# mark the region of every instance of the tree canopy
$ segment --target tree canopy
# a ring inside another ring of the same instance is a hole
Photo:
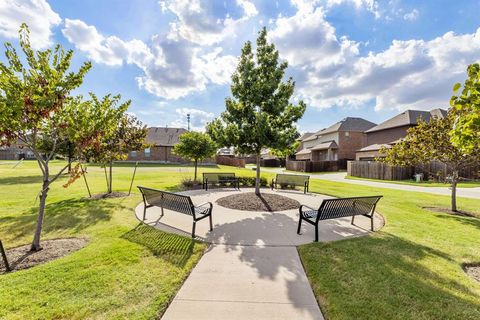
[[[267,40],[267,32],[264,27],[260,32],[257,41],[256,51],[254,54],[250,40],[246,42],[242,50],[238,66],[232,77],[231,92],[233,96],[226,99],[226,110],[216,119],[207,126],[207,131],[218,145],[228,147],[235,147],[236,151],[242,154],[252,154],[257,156],[257,168],[256,193],[259,194],[260,163],[260,155],[262,148],[267,148],[282,151],[288,149],[295,141],[298,135],[295,124],[304,114],[306,106],[302,100],[297,104],[292,104],[290,100],[294,92],[295,83],[291,77],[284,81],[285,72],[289,63],[279,61],[279,53],[274,44],[269,44]]]
[[[463,86],[459,83],[455,84],[454,91],[457,95],[452,96],[450,103],[453,112],[455,116],[455,123],[451,131],[452,139],[453,143],[460,148],[463,152],[470,153],[474,152],[480,148],[480,64],[476,63],[468,66],[467,71],[468,77],[464,82]]]
[[[451,207],[452,211],[456,211],[456,188],[459,178],[459,171],[480,161],[480,149],[470,154],[466,154],[458,147],[452,143],[449,133],[453,128],[455,116],[450,109],[446,118],[434,118],[429,121],[419,121],[417,126],[408,129],[406,137],[395,145],[390,149],[382,149],[381,152],[387,154],[383,161],[393,165],[407,166],[408,165],[420,165],[427,164],[431,161],[438,161],[446,164],[452,172],[451,180],[452,194],[452,202]]]
[[[73,54],[72,50],[65,51],[59,44],[52,49],[35,51],[31,48],[28,27],[24,23],[20,29],[20,45],[23,55],[19,55],[14,47],[9,43],[5,43],[6,51],[6,63],[0,62],[0,146],[21,143],[31,150],[35,156],[42,174],[42,186],[39,193],[39,204],[36,227],[31,250],[41,250],[40,239],[43,223],[46,200],[51,183],[57,180],[68,167],[68,163],[57,172],[51,172],[50,162],[66,142],[71,143],[72,154],[78,157],[88,148],[94,148],[101,145],[103,136],[114,130],[116,124],[114,114],[125,112],[126,108],[112,108],[112,106],[95,104],[94,101],[84,101],[81,96],[75,97],[71,92],[81,86],[85,76],[92,66],[90,62],[83,63],[77,72],[69,70]],[[78,177],[78,173],[72,173],[73,178]]]
[[[214,156],[217,150],[217,147],[214,141],[207,134],[193,131],[189,131],[182,134],[179,138],[179,143],[175,145],[173,150],[175,154],[194,161],[195,168],[194,175],[194,180],[197,180],[197,173],[198,161]]]

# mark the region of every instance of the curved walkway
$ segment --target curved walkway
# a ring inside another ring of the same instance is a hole
[[[336,172],[316,174],[314,173],[292,172],[288,172],[288,174],[292,174],[309,175],[311,179],[316,179],[340,182],[344,183],[376,187],[381,188],[386,188],[412,192],[421,192],[439,195],[451,196],[451,189],[448,187],[436,187],[420,186],[389,183],[388,180],[381,182],[358,179],[346,179],[347,173],[345,172]],[[480,199],[480,187],[466,188],[457,187],[457,197]],[[262,168],[262,171],[276,173],[284,173],[285,169],[281,168]]]
[[[235,192],[253,192],[252,188],[239,191],[218,189],[211,191],[190,191],[184,193],[192,196],[193,203],[198,204],[208,201],[214,203],[213,216],[214,228],[212,232],[208,232],[208,220],[197,222],[197,234],[199,239],[212,243],[175,297],[162,319],[323,319],[322,315],[307,278],[295,246],[312,242],[314,238],[313,226],[303,224],[301,236],[296,234],[298,219],[298,209],[279,212],[256,212],[233,210],[222,207],[215,203],[217,199]],[[349,218],[326,221],[320,225],[320,241],[331,241],[368,234],[369,218],[357,217],[355,226],[351,226]],[[154,207],[147,210],[147,223],[165,231],[178,233],[189,236],[192,224],[192,218],[182,214],[166,211],[164,216],[159,220],[160,210]],[[305,195],[297,191],[273,191],[295,199],[302,204],[317,207],[326,196],[309,194]],[[136,217],[141,219],[143,212],[143,203],[136,208]],[[384,224],[380,216],[376,216],[375,222],[376,230]],[[262,189],[264,193],[272,191]]]

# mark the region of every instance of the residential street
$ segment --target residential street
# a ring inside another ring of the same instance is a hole
[[[451,195],[451,190],[447,187],[431,187],[406,185],[384,182],[380,182],[361,180],[346,179],[346,172],[331,172],[333,173],[315,174],[309,174],[312,179],[317,179],[341,182],[345,183],[362,185],[367,186],[372,186],[382,188],[387,188],[407,191],[422,192],[440,195]],[[480,186],[475,188],[457,188],[457,196],[468,198],[480,199]],[[264,171],[279,173],[283,173],[284,169],[282,168],[261,168]],[[288,172],[292,174],[306,174],[304,173],[296,173]]]

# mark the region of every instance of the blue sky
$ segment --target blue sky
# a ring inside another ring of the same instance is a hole
[[[298,0],[233,0],[229,1],[195,0],[186,1],[128,0],[2,0],[0,5],[0,41],[17,42],[17,30],[22,21],[30,25],[34,47],[43,49],[58,43],[75,50],[73,67],[77,68],[83,61],[92,60],[93,67],[79,93],[95,92],[99,95],[120,93],[124,99],[132,99],[131,111],[149,126],[186,126],[186,113],[192,114],[192,126],[198,130],[224,110],[224,98],[230,95],[229,82],[242,46],[248,40],[254,41],[260,28],[266,25],[270,38],[280,51],[281,57],[289,62],[288,74],[296,81],[295,100],[303,99],[308,105],[305,116],[299,123],[299,132],[316,131],[348,116],[357,116],[378,123],[406,109],[429,109],[448,106],[453,84],[464,79],[466,66],[480,60],[480,23],[478,19],[480,0],[460,1],[435,0],[430,1],[320,0],[316,1]]]

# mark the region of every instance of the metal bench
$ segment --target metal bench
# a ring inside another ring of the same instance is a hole
[[[307,175],[285,174],[277,174],[275,179],[272,180],[271,189],[278,188],[278,185],[283,186],[300,186],[304,188],[304,192],[305,194],[308,190],[309,186],[309,176]]]
[[[213,185],[220,184],[218,185],[229,183],[229,184],[233,184],[236,189],[240,189],[239,183],[239,179],[235,175],[235,173],[231,173],[205,172],[207,173],[203,173],[203,181],[202,185],[203,189],[208,190],[208,184]]]
[[[304,205],[301,205],[299,209],[299,222],[297,232],[297,234],[300,234],[302,220],[315,226],[315,241],[318,242],[318,224],[320,220],[323,220],[339,218],[350,216],[352,217],[351,223],[353,226],[355,216],[360,215],[367,217],[371,219],[371,230],[374,231],[374,222],[373,218],[376,205],[382,196],[369,196],[365,197],[355,197],[347,198],[325,199],[317,210]],[[303,210],[305,208],[308,210]]]
[[[161,208],[161,218],[164,214],[164,209],[170,210],[192,216],[193,217],[192,238],[195,238],[195,234],[196,222],[209,217],[210,231],[213,231],[212,218],[212,212],[213,206],[211,202],[209,202],[196,206],[193,203],[189,196],[181,195],[164,191],[138,186],[138,188],[142,194],[144,205],[143,217],[142,221],[145,221],[146,209],[155,206]]]

